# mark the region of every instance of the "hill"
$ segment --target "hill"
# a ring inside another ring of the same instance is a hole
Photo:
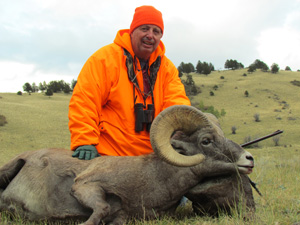
[[[196,96],[191,97],[192,104],[196,106],[202,101],[203,105],[212,106],[220,112],[223,108],[227,114],[219,119],[226,136],[240,144],[244,143],[246,137],[250,136],[254,138],[266,135],[279,129],[284,131],[278,143],[282,146],[288,146],[299,145],[300,135],[300,106],[299,102],[300,92],[300,87],[292,84],[291,81],[300,80],[300,72],[282,71],[276,74],[268,73],[258,71],[250,74],[245,69],[239,70],[215,71],[207,76],[194,73],[192,75],[196,85],[201,87],[202,92]],[[19,96],[13,93],[0,93],[0,113],[6,117],[8,122],[5,126],[0,127],[1,136],[0,137],[1,144],[0,151],[1,154],[0,165],[19,152],[36,149],[50,147],[58,147],[69,148],[70,136],[68,129],[68,105],[71,95],[59,93],[49,98],[40,93],[35,93],[30,95],[26,94]],[[260,143],[260,147],[267,147],[274,146],[272,139]],[[254,114],[259,114],[260,122],[255,122]],[[232,134],[231,129],[234,125],[237,129],[236,134]],[[245,95],[245,90],[250,94],[247,98]],[[214,96],[209,95],[212,90],[214,92]]]
[[[191,98],[192,104],[196,106],[202,101],[207,106],[213,105],[218,111],[225,110],[226,115],[220,118],[221,125],[226,136],[238,143],[242,144],[247,136],[254,138],[266,135],[279,129],[284,131],[280,138],[279,145],[299,145],[300,135],[300,106],[299,102],[300,94],[300,87],[292,84],[291,81],[300,80],[300,72],[280,71],[276,74],[269,73],[258,71],[250,74],[244,69],[241,70],[215,71],[207,76],[199,74],[193,74],[193,79],[197,85],[201,87],[202,93]],[[275,146],[272,138],[259,143],[260,146]],[[254,114],[259,114],[260,122],[255,122]],[[231,129],[234,125],[237,129],[236,134],[232,134]],[[245,95],[245,90],[250,94],[247,98]],[[214,92],[214,96],[209,95],[212,90]]]
[[[7,161],[17,154],[25,151],[51,147],[56,147],[69,148],[70,138],[68,127],[68,105],[71,95],[60,94],[56,94],[52,97],[47,97],[40,93],[36,93],[29,95],[24,93],[22,96],[12,93],[0,93],[0,114],[5,116],[8,123],[4,126],[0,126],[0,165]]]
[[[275,147],[271,138],[260,143],[260,148],[249,149],[255,158],[255,168],[250,178],[256,182],[263,196],[261,197],[254,190],[254,196],[256,204],[256,219],[248,224],[295,224],[300,221],[299,178],[300,166],[299,162],[300,118],[300,107],[299,100],[300,87],[292,84],[291,81],[300,80],[300,72],[281,71],[277,74],[265,73],[258,71],[249,75],[245,70],[216,71],[208,75],[192,74],[195,82],[203,92],[191,98],[193,105],[199,105],[201,101],[207,106],[212,106],[219,111],[225,109],[226,115],[220,118],[221,125],[227,137],[239,143],[244,143],[244,138],[248,136],[256,137],[265,135],[279,129],[284,130],[279,142],[279,146]],[[11,93],[0,93],[0,114],[5,116],[8,123],[4,126],[0,126],[0,166],[17,154],[26,151],[51,147],[69,148],[70,142],[70,136],[68,128],[68,106],[71,95],[62,94],[55,94],[51,97],[47,97],[40,93],[19,95]],[[244,219],[237,215],[232,217],[224,216],[218,219],[193,217],[184,219],[181,224],[244,224]],[[163,221],[151,222],[142,222],[139,224],[177,224],[178,220],[167,219]],[[237,134],[231,134],[231,126],[237,126]],[[255,122],[254,114],[259,114],[260,122]],[[244,96],[247,89],[249,96]],[[212,90],[215,96],[209,95]]]

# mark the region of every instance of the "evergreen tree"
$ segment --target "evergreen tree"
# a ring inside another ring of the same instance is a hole
[[[184,62],[181,62],[178,68],[178,70],[182,72],[183,74],[184,70],[184,64],[185,66]]]
[[[64,86],[63,91],[65,94],[69,94],[71,92],[71,88],[69,84],[65,83]]]
[[[253,64],[252,64],[249,66],[247,71],[250,73],[254,72],[256,69],[255,65]]]
[[[194,65],[191,63],[189,63],[185,65],[185,67],[186,73],[190,73],[195,71]]]
[[[214,65],[211,63],[209,63],[210,71],[215,71]]]
[[[288,66],[286,66],[285,71],[291,71],[291,68]]]
[[[53,95],[53,90],[49,88],[48,87],[45,93],[46,96],[50,96],[48,97],[51,98],[49,97]]]
[[[43,92],[47,89],[47,85],[45,81],[42,83],[40,81],[39,86],[39,90]]]
[[[73,91],[76,85],[77,81],[78,80],[74,80],[74,78],[71,82],[71,87]]]
[[[201,61],[199,60],[197,63],[196,68],[196,72],[200,74],[202,73],[203,69],[203,65]]]
[[[47,87],[47,90],[50,89],[55,93],[62,91],[63,87],[62,87],[60,82],[56,81],[50,81]]]
[[[271,71],[272,73],[276,73],[279,71],[279,67],[278,64],[274,63],[273,63],[271,67]]]
[[[30,83],[26,82],[23,86],[23,91],[27,92],[29,95],[33,90],[32,89],[32,85],[31,87]]]
[[[38,86],[34,83],[36,82],[33,82],[32,85],[32,92],[38,92],[39,90]]]
[[[183,62],[181,62],[180,66],[177,68],[179,72],[180,71],[186,73],[190,73],[195,71],[195,68],[193,64],[191,63],[187,63],[187,64]]]
[[[212,63],[203,62],[203,63],[199,60],[196,67],[196,72],[198,73],[207,75],[211,73],[211,71],[214,71],[214,67]]]
[[[183,72],[180,68],[180,67],[177,68],[178,72],[178,76],[181,77],[183,76]]]
[[[236,69],[240,69],[244,68],[244,65],[236,60],[229,59],[231,60],[226,60],[225,65],[224,63],[224,68],[229,69],[235,70]]]
[[[258,59],[257,59],[253,62],[255,63],[252,63],[249,67],[249,69],[251,65],[252,68],[255,68],[256,71],[256,69],[260,69],[264,72],[266,72],[270,69],[269,68],[266,63],[265,63],[262,61]]]
[[[211,70],[209,64],[207,62],[203,62],[203,69],[202,73],[206,75],[210,74]]]

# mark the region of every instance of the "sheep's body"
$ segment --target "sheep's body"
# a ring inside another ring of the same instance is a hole
[[[174,212],[182,196],[199,183],[203,177],[232,173],[236,173],[236,165],[231,163],[214,162],[210,160],[194,167],[179,167],[173,166],[163,161],[153,154],[137,157],[118,157],[106,156],[97,158],[91,161],[83,161],[71,157],[71,151],[60,149],[45,149],[40,151],[27,152],[17,157],[0,169],[0,183],[1,187],[0,206],[1,210],[16,211],[21,216],[31,220],[75,218],[88,218],[94,209],[95,218],[103,218],[106,222],[115,219],[123,221],[129,217],[142,218],[154,218],[158,216]],[[98,209],[94,204],[100,205]],[[7,178],[12,181],[7,183]],[[99,223],[93,220],[93,224]]]
[[[84,218],[88,219],[84,224],[91,224],[96,225],[101,222],[117,224],[123,224],[130,218],[156,218],[161,215],[173,214],[182,197],[190,191],[190,196],[195,195],[195,187],[201,185],[202,179],[240,173],[248,174],[252,172],[253,165],[253,159],[250,153],[244,151],[240,146],[224,137],[220,129],[212,125],[202,113],[192,108],[182,106],[178,108],[168,108],[166,114],[161,113],[153,122],[150,134],[151,142],[155,153],[143,156],[127,156],[123,157],[109,156],[102,156],[89,161],[80,160],[71,157],[72,151],[61,149],[45,149],[36,151],[26,152],[18,156],[0,168],[0,211],[8,211],[15,212],[19,215],[33,220],[48,219]],[[171,146],[169,140],[172,133],[181,128],[186,136],[181,139],[173,140]],[[187,119],[190,124],[181,124]],[[172,120],[176,123],[171,125]]]

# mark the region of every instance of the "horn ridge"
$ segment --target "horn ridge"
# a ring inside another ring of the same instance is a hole
[[[174,150],[170,143],[170,139],[173,132],[177,130],[181,130],[186,133],[190,134],[201,128],[212,126],[209,120],[204,113],[194,107],[185,105],[175,105],[169,107],[160,113],[154,120],[151,126],[150,135],[150,139],[152,147],[155,153],[159,155],[162,159],[174,165],[179,166],[192,166],[196,165],[200,163],[205,159],[204,155],[199,154],[192,156],[185,156],[180,154]]]

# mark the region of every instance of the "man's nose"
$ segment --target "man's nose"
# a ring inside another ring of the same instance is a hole
[[[149,29],[147,32],[146,36],[148,39],[152,39],[154,35],[154,34],[153,30]]]

